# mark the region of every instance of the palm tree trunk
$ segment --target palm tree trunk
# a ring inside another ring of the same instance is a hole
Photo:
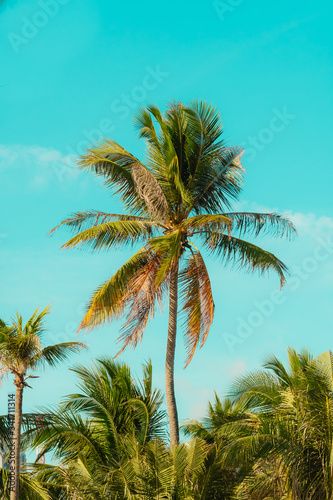
[[[179,443],[179,434],[178,417],[174,387],[174,362],[176,341],[177,323],[178,290],[178,261],[174,266],[171,272],[170,283],[169,319],[168,332],[167,348],[165,370],[166,398],[170,429],[170,446],[173,447]]]
[[[23,390],[24,387],[22,381],[15,381],[16,389],[15,409],[14,430],[13,436],[14,450],[14,463],[10,466],[15,468],[10,470],[14,472],[13,482],[11,482],[10,495],[10,500],[19,500],[19,490],[20,468],[20,446],[21,432],[22,412]]]

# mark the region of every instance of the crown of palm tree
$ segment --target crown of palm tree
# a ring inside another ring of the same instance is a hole
[[[195,499],[211,499],[219,492],[228,490],[228,480],[222,470],[219,460],[215,460],[215,455],[202,439],[196,439],[170,450],[163,439],[165,412],[160,409],[162,400],[160,392],[153,389],[151,363],[144,364],[142,381],[138,383],[132,377],[128,366],[117,363],[108,357],[97,361],[91,369],[79,365],[73,370],[79,377],[79,392],[68,396],[56,411],[43,413],[45,427],[37,432],[32,426],[30,434],[35,446],[42,445],[45,451],[54,451],[56,459],[61,459],[61,465],[36,464],[34,470],[42,486],[56,498],[99,499],[134,499],[143,500],[164,498]]]
[[[43,347],[41,341],[45,332],[45,316],[51,311],[49,305],[42,311],[38,313],[38,308],[24,326],[22,316],[17,313],[11,325],[6,324],[4,320],[0,319],[0,376],[2,377],[8,373],[12,373],[15,377],[17,383],[22,383],[27,386],[26,380],[30,378],[36,378],[30,373],[44,364],[48,364],[53,367],[59,362],[67,358],[71,353],[76,352],[87,346],[82,342],[69,342]]]
[[[0,318],[0,377],[10,373],[14,375],[14,384],[16,388],[14,426],[11,422],[11,437],[9,441],[15,444],[11,449],[10,467],[11,475],[4,473],[1,478],[6,497],[10,494],[11,500],[18,500],[22,495],[33,499],[42,498],[46,500],[48,496],[34,481],[30,474],[21,474],[20,467],[21,432],[23,392],[26,386],[30,387],[26,380],[37,377],[31,373],[45,363],[53,366],[58,362],[67,358],[70,353],[77,352],[86,346],[81,342],[70,342],[48,346],[43,348],[41,342],[45,329],[45,317],[51,308],[47,307],[38,314],[38,308],[24,326],[22,316],[17,313],[10,326]]]
[[[237,213],[231,211],[231,203],[239,197],[244,169],[239,161],[244,150],[240,147],[227,147],[222,139],[222,128],[220,116],[213,107],[198,100],[186,107],[179,103],[173,103],[163,116],[157,107],[151,106],[138,113],[135,121],[141,137],[146,141],[146,163],[142,162],[114,141],[106,140],[89,150],[81,159],[80,167],[103,177],[105,185],[119,195],[128,213],[124,215],[94,211],[76,213],[56,227],[66,226],[76,234],[62,247],[69,248],[81,246],[94,251],[143,244],[141,248],[109,279],[96,289],[80,328],[91,329],[126,313],[126,320],[119,339],[123,344],[121,351],[128,345],[135,346],[141,339],[148,320],[154,316],[156,304],[162,304],[165,292],[169,290],[171,274],[180,264],[179,279],[182,307],[186,327],[185,338],[187,353],[186,367],[191,360],[198,345],[202,346],[205,342],[213,319],[214,307],[210,281],[205,263],[197,244],[201,243],[208,252],[235,266],[263,272],[271,269],[279,274],[281,287],[285,281],[286,267],[276,256],[241,238],[246,233],[256,236],[267,231],[276,236],[289,236],[295,231],[291,222],[277,214]]]
[[[219,408],[215,408],[210,420],[210,427],[214,429],[213,436],[224,443],[224,459],[236,467],[245,467],[244,477],[235,498],[244,499],[275,498],[283,500],[287,498],[298,500],[305,498],[310,500],[321,499],[331,499],[333,495],[332,453],[333,447],[333,400],[332,396],[333,378],[333,354],[329,351],[315,358],[306,350],[299,352],[288,348],[288,367],[272,355],[264,365],[265,370],[252,373],[239,378],[232,386],[232,405],[240,412],[228,422],[221,421],[217,428],[212,425],[219,417]],[[198,436],[206,427],[195,422],[187,425],[187,431]]]

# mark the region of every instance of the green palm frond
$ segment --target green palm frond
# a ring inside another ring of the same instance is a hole
[[[90,248],[93,250],[107,250],[113,247],[117,247],[136,244],[141,241],[145,241],[152,236],[156,225],[153,221],[125,220],[127,221],[116,221],[103,223],[85,230],[81,232],[72,238],[63,245],[62,248],[72,248],[77,247]]]
[[[80,342],[76,341],[77,342],[69,342],[57,344],[45,347],[42,351],[41,356],[41,361],[46,363],[51,366],[56,366],[60,362],[65,360],[73,353],[79,352],[83,349],[88,348],[84,342]]]
[[[333,354],[331,350],[325,352],[318,356],[314,359],[314,363],[318,371],[323,373],[324,376],[326,380],[326,382],[333,392]]]
[[[183,225],[189,231],[194,233],[204,231],[221,231],[230,233],[232,229],[233,223],[232,219],[230,219],[228,215],[224,214],[201,214],[194,216],[190,217],[184,221]]]
[[[187,462],[185,471],[185,475],[194,476],[198,476],[204,471],[205,465],[205,461],[208,451],[208,447],[204,440],[198,439],[193,439],[186,443],[187,453]]]
[[[43,425],[42,429],[31,429],[29,433],[30,435],[29,442],[33,448],[40,447],[40,454],[44,454],[51,451],[56,458],[60,458],[65,465],[73,460],[77,460],[82,454],[87,457],[97,461],[104,461],[104,456],[103,447],[95,438],[93,424],[83,417],[78,413],[74,413],[69,410],[64,411],[61,407],[55,411],[43,412]]]
[[[141,109],[134,117],[134,126],[138,129],[140,133],[139,138],[144,138],[153,146],[159,149],[160,145],[158,135],[155,128],[152,116],[148,109]]]
[[[17,313],[16,321],[13,319],[13,324],[16,328],[18,332],[22,332],[23,335],[27,336],[36,334],[40,339],[45,331],[45,321],[46,315],[50,313],[51,309],[50,305],[49,305],[41,311],[37,308],[31,317],[27,322],[23,329],[23,323],[22,316]]]
[[[126,305],[128,296],[131,291],[129,286],[129,282],[137,272],[151,259],[151,254],[146,248],[142,248],[132,256],[114,275],[97,289],[88,305],[86,314],[81,323],[80,328],[89,329],[102,324],[114,317],[117,318],[124,312]]]
[[[89,149],[87,154],[81,157],[80,167],[101,176],[105,177],[105,185],[116,188],[116,193],[120,194],[122,200],[127,208],[145,214],[151,214],[155,213],[165,215],[167,212],[167,204],[162,190],[155,178],[145,166],[136,158],[118,144],[113,141],[106,139],[93,148]],[[153,192],[149,192],[144,186],[149,184]]]
[[[207,212],[218,213],[222,212],[227,208],[231,207],[231,201],[238,199],[242,186],[242,182],[244,169],[242,167],[239,159],[243,152],[243,148],[239,147],[229,148],[222,146],[214,153],[213,158],[209,158],[201,164],[197,171],[193,184],[193,195],[191,209],[198,213]]]
[[[288,271],[284,263],[271,253],[266,251],[255,245],[246,241],[230,236],[212,231],[206,238],[204,244],[211,252],[217,254],[224,262],[228,263],[230,262],[235,268],[244,268],[253,271],[257,270],[261,273],[269,270],[273,270],[279,275],[281,288],[285,282],[285,276]]]
[[[0,318],[0,332],[2,328],[6,328],[8,326],[5,321]]]
[[[102,212],[98,211],[85,211],[83,212],[77,212],[65,220],[50,231],[50,234],[52,234],[57,230],[63,226],[67,227],[72,231],[82,231],[98,225],[115,221],[139,221],[146,222],[151,220],[148,218],[131,215],[126,215]]]
[[[152,254],[156,254],[161,255],[159,267],[156,274],[156,286],[161,286],[164,282],[168,280],[171,269],[179,260],[184,250],[182,235],[183,236],[179,229],[168,234],[150,239],[149,244]]]
[[[232,231],[237,233],[240,236],[247,234],[253,234],[255,237],[262,233],[265,234],[269,234],[276,237],[284,237],[289,238],[296,234],[296,230],[292,222],[287,218],[281,215],[274,213],[257,213],[238,212],[234,213],[227,213],[222,214],[229,219],[232,224]]]
[[[24,499],[35,500],[53,500],[45,488],[41,484],[33,475],[30,471],[23,467],[20,473],[20,498]],[[10,497],[10,477],[9,475],[10,471],[5,469],[0,468],[0,500],[8,500]]]

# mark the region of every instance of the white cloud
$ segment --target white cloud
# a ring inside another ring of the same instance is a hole
[[[56,179],[60,182],[78,176],[78,171],[76,164],[76,157],[73,155],[66,155],[55,149],[38,146],[20,145],[0,145],[0,168],[2,172],[25,168],[29,174],[28,186],[31,188],[39,188],[49,184],[50,181]]]
[[[295,212],[286,208],[281,209],[276,207],[269,207],[255,203],[247,203],[245,202],[242,207],[242,210],[252,211],[266,213],[279,213],[289,218],[295,226],[298,233],[299,237],[306,236],[306,235],[315,240],[319,236],[326,235],[328,231],[333,232],[333,218],[325,215],[320,215],[310,212],[306,213],[300,212]]]

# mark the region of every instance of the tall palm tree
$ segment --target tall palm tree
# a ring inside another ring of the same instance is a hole
[[[169,320],[165,372],[167,405],[170,425],[170,439],[173,446],[179,439],[178,420],[174,386],[174,361],[176,341],[178,300],[179,291],[186,324],[185,340],[187,351],[186,367],[191,360],[198,345],[202,346],[206,341],[213,318],[214,308],[210,280],[203,257],[195,242],[201,242],[209,252],[238,267],[264,272],[271,269],[277,272],[282,286],[285,280],[286,267],[276,256],[241,238],[246,233],[256,235],[268,231],[276,236],[289,235],[295,231],[291,222],[277,214],[239,213],[231,212],[231,201],[237,199],[241,190],[243,170],[240,161],[242,147],[227,147],[222,139],[222,126],[219,114],[210,106],[200,101],[186,107],[179,103],[173,103],[164,115],[153,105],[136,115],[136,125],[146,142],[147,156],[145,164],[114,141],[106,140],[91,148],[81,159],[80,167],[104,178],[105,185],[115,191],[124,203],[127,214],[123,215],[96,211],[80,212],[63,221],[59,226],[66,226],[76,234],[65,244],[63,248],[84,247],[99,250],[117,248],[142,242],[143,246],[109,279],[97,288],[90,302],[80,327],[89,330],[126,313],[126,319],[119,340],[123,342],[122,350],[130,345],[135,347],[142,337],[149,318],[153,317],[156,303],[163,303],[164,294],[169,293]]]
[[[23,391],[25,387],[30,387],[26,381],[30,378],[36,378],[33,372],[43,364],[54,366],[59,362],[65,360],[71,353],[76,352],[85,347],[85,344],[81,342],[69,342],[48,346],[43,348],[41,344],[41,340],[45,331],[45,316],[49,311],[49,306],[39,313],[38,308],[24,326],[22,316],[17,313],[16,318],[12,320],[11,326],[0,318],[0,377],[9,374],[14,375],[14,384],[16,388],[14,425],[13,436],[14,458],[11,462],[11,468],[13,478],[10,496],[10,500],[19,500],[20,465],[20,454],[22,413]]]

